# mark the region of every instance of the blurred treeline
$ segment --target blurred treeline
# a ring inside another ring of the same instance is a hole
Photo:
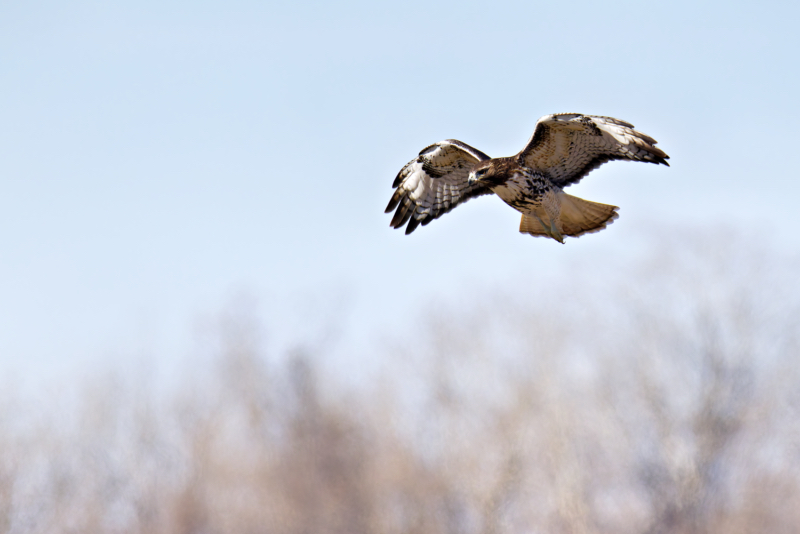
[[[724,233],[703,239],[657,236],[658,249],[644,260],[576,266],[558,277],[540,277],[531,265],[529,278],[498,281],[505,290],[474,292],[462,302],[433,304],[400,332],[362,333],[380,341],[371,352],[353,358],[379,359],[382,372],[353,382],[347,365],[330,364],[326,343],[310,344],[284,355],[266,354],[259,321],[225,314],[206,343],[212,358],[198,357],[169,388],[149,389],[146,378],[104,377],[79,388],[78,398],[34,415],[8,395],[0,401],[0,532],[119,532],[207,534],[226,533],[717,533],[796,532],[800,531],[800,293],[795,262]]]

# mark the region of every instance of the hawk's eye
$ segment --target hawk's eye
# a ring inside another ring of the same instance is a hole
[[[478,176],[479,177],[484,175],[487,171],[487,169],[481,169],[476,172],[476,176]]]

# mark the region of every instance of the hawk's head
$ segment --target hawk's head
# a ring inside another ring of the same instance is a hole
[[[508,164],[505,160],[511,158],[496,158],[478,163],[471,171],[468,178],[468,183],[471,185],[478,183],[482,183],[489,186],[503,184],[509,177],[507,170]]]

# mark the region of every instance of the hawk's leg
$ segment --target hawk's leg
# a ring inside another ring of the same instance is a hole
[[[551,218],[551,222],[548,226],[539,216],[534,213],[533,215],[541,224],[543,229],[548,236],[556,240],[562,244],[566,243],[565,242],[564,237],[558,230],[555,223],[555,219]]]
[[[565,244],[564,236],[560,233],[556,227],[555,220],[551,218],[550,233],[551,237],[552,237],[558,241],[562,244]]]

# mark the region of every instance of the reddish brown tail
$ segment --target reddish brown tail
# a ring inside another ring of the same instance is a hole
[[[614,221],[618,216],[617,212],[619,208],[615,206],[588,201],[562,192],[560,196],[561,212],[556,226],[563,235],[567,236],[576,237],[589,233],[601,231]],[[549,236],[549,232],[545,229],[537,218],[523,215],[520,224],[520,232],[536,236]]]

